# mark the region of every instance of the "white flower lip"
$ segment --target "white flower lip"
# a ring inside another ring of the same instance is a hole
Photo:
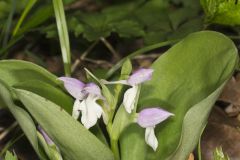
[[[79,110],[80,110],[82,114],[81,121],[86,128],[88,129],[96,124],[98,119],[100,118],[103,112],[103,111],[100,105],[96,103],[97,97],[93,96],[95,95],[90,95],[79,104]]]
[[[156,151],[156,150],[158,146],[158,141],[155,134],[154,129],[156,127],[147,127],[145,131],[145,140],[148,145],[151,146],[154,151]]]
[[[124,93],[123,104],[125,108],[128,113],[131,113],[134,108],[136,100],[137,93],[138,91],[138,87],[136,86],[134,86],[130,88]]]

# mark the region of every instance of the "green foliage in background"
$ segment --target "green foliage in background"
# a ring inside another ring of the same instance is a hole
[[[201,3],[205,12],[206,16],[206,21],[209,23],[214,23],[226,25],[230,25],[232,26],[236,25],[240,25],[240,2],[237,0],[201,0]]]

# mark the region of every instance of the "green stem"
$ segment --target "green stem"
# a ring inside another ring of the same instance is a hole
[[[120,157],[118,144],[118,140],[113,140],[112,138],[110,142],[111,144],[111,148],[113,152],[114,156],[114,160],[120,160]]]
[[[201,138],[199,138],[198,147],[198,160],[199,160],[203,159],[201,157]]]
[[[109,122],[107,125],[107,131],[109,135],[110,139],[110,143],[111,149],[114,155],[114,160],[120,160],[120,157],[118,143],[118,139],[113,139],[111,134],[112,132],[112,122]]]

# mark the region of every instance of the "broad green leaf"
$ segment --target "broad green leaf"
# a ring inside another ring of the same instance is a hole
[[[43,154],[42,153],[41,148],[39,148],[38,143],[37,137],[37,133],[35,125],[32,119],[28,113],[25,110],[18,106],[14,104],[13,100],[12,100],[9,88],[7,87],[5,83],[0,80],[0,96],[1,98],[7,106],[10,111],[19,124],[26,136],[30,142],[37,154],[44,159],[45,159]]]
[[[238,0],[201,0],[201,3],[206,15],[206,18],[207,22],[211,23],[215,23],[219,24],[235,26],[233,25],[240,25],[240,2],[239,4]]]
[[[180,142],[175,153],[170,157],[168,158],[173,160],[176,159],[186,159],[186,158],[196,145],[201,135],[202,131],[205,127],[207,122],[207,119],[212,107],[214,104],[225,84],[225,81],[220,87],[209,96],[200,102],[189,109],[189,110],[186,114],[183,120],[183,124],[182,133],[181,137]],[[196,124],[200,125],[196,128],[195,126]],[[191,142],[193,143],[188,143]]]
[[[134,125],[126,130],[120,141],[123,160],[131,159],[132,160],[142,159],[155,160],[155,159],[164,160],[176,153],[182,159],[177,160],[184,160],[194,148],[198,140],[198,137],[206,123],[206,120],[212,105],[220,92],[222,86],[227,79],[229,79],[236,65],[237,59],[238,61],[237,50],[233,42],[225,36],[217,32],[205,31],[193,33],[175,45],[162,56],[154,62],[153,66],[154,72],[152,80],[143,85],[140,97],[139,108],[157,106],[161,107],[175,114],[175,116],[158,125],[155,130],[159,143],[157,151],[155,152],[144,143],[144,133],[141,127]],[[197,130],[192,134],[189,133],[188,126],[191,127],[191,131]],[[133,140],[129,141],[127,135],[134,136]],[[132,148],[133,154],[128,154],[128,148]],[[186,141],[186,137],[192,138]]]
[[[111,151],[102,143],[90,132],[85,128],[77,121],[75,120],[67,113],[58,106],[50,101],[44,98],[26,90],[16,89],[17,94],[21,102],[22,102],[33,117],[40,125],[46,132],[59,148],[63,157],[63,159],[68,160],[78,160],[82,159],[87,160],[113,160],[113,155]]]
[[[5,160],[17,160],[17,156],[13,154],[8,151],[7,151],[5,156]]]
[[[39,95],[55,103],[60,106],[64,109],[69,113],[73,112],[72,111],[73,103],[74,103],[72,98],[68,95],[66,94],[58,88],[55,87],[49,84],[42,81],[36,80],[29,80],[21,83],[17,83],[17,84],[13,86],[16,88],[27,90]]]
[[[14,85],[18,83],[27,81],[28,80],[37,80],[45,82],[51,85],[55,86],[60,83],[57,81],[57,77],[52,74],[46,70],[41,67],[34,64],[30,62],[17,60],[3,60],[1,61],[0,62],[0,75],[2,75],[0,78],[0,79],[6,83],[10,86]]]

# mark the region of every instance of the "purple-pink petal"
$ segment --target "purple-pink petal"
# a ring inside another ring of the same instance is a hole
[[[153,70],[154,69],[147,69],[141,68],[143,69],[140,69],[136,71],[129,77],[127,81],[128,83],[128,84],[132,85],[136,85],[142,83],[151,79],[152,78]]]
[[[143,109],[138,115],[137,123],[142,127],[144,128],[148,127],[152,127],[160,123],[165,120],[169,117],[175,115],[171,113],[162,109],[158,108],[145,108],[147,109]]]
[[[58,78],[58,79],[64,82],[64,86],[67,91],[76,99],[82,99],[84,95],[82,92],[82,91],[85,86],[86,85],[82,82],[74,78],[66,77],[62,77]]]
[[[93,94],[101,97],[101,90],[98,85],[95,85],[97,84],[90,82],[92,83],[87,83],[83,90],[86,94]]]

